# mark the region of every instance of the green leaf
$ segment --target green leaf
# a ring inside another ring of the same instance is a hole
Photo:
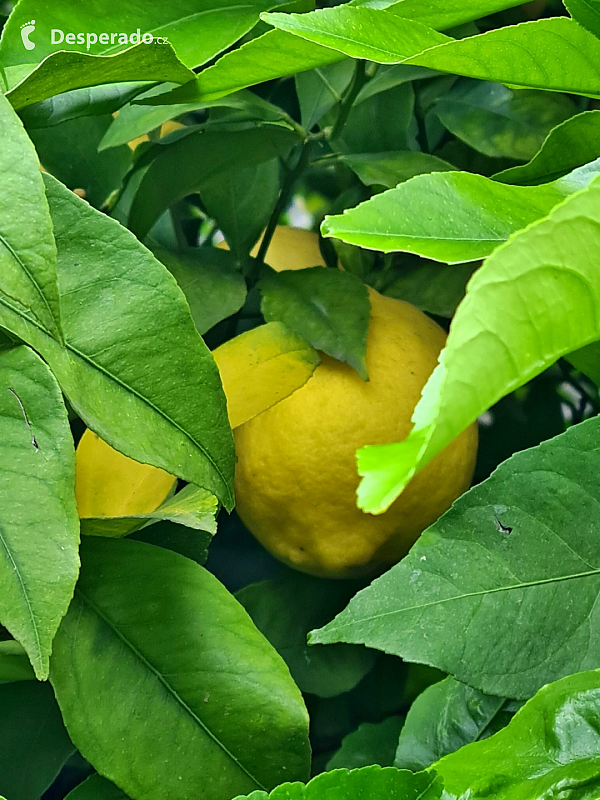
[[[216,248],[205,247],[201,248],[191,248],[181,251],[169,251],[159,248],[153,248],[154,255],[164,264],[174,277],[186,297],[194,322],[199,333],[204,334],[219,322],[240,310],[245,303],[247,291],[243,276],[235,270],[235,260],[232,253]]]
[[[0,684],[31,680],[35,680],[35,674],[25,651],[23,647],[17,642],[13,640],[0,641]]]
[[[144,237],[158,218],[172,203],[201,188],[206,182],[216,178],[239,163],[240,153],[244,154],[247,167],[265,162],[284,154],[298,141],[298,134],[287,127],[277,124],[262,124],[238,131],[212,129],[208,131],[192,128],[183,136],[169,143],[155,145],[156,155],[141,181],[130,211],[129,226],[140,238]]]
[[[596,36],[600,38],[600,3],[596,0],[564,0],[564,4],[567,10],[573,19]]]
[[[539,151],[528,164],[507,169],[494,175],[494,179],[505,183],[523,185],[533,185],[552,181],[583,165],[593,161],[600,150],[600,110],[592,110],[577,115],[565,121],[552,130]]]
[[[600,183],[598,179],[553,210],[548,218],[531,226],[500,247],[475,274],[467,286],[467,295],[457,310],[446,345],[413,413],[413,430],[403,443],[362,448],[358,453],[359,473],[365,478],[358,490],[359,506],[370,511],[382,511],[397,497],[411,477],[482,413],[501,398],[539,374],[560,357],[600,338],[599,322],[595,307],[600,282],[595,265],[600,256]],[[506,321],[506,309],[512,309],[510,323]]]
[[[96,773],[88,778],[69,793],[65,800],[128,800],[127,796],[117,787],[105,778]]]
[[[399,63],[427,49],[453,41],[448,37],[419,22],[407,19],[390,12],[361,7],[340,6],[324,9],[306,14],[267,13],[262,15],[263,19],[280,30],[304,38],[313,43],[336,50],[354,58],[366,59],[380,63]]]
[[[504,698],[487,695],[450,677],[429,687],[420,695],[410,708],[402,731],[393,763],[396,767],[418,771],[426,768],[444,756],[454,752],[465,745],[478,740],[505,704]]]
[[[85,199],[95,207],[101,207],[113,191],[120,187],[123,178],[131,162],[132,154],[130,148],[124,146],[102,153],[98,153],[98,144],[112,121],[111,114],[103,116],[90,116],[73,119],[52,127],[35,129],[29,132],[44,168],[72,190],[77,188],[85,190]]]
[[[363,153],[348,155],[344,155],[342,160],[354,171],[362,182],[369,186],[376,185],[392,188],[414,176],[426,173],[451,171],[455,169],[451,164],[437,157],[424,153],[409,151],[391,152]]]
[[[355,103],[341,132],[335,141],[335,148],[346,153],[379,153],[407,149],[414,145],[412,129],[414,104],[414,91],[410,82],[401,84],[390,89],[371,95],[364,101]]]
[[[72,90],[32,105],[21,110],[19,115],[28,131],[40,128],[52,127],[61,123],[82,117],[112,114],[138,95],[147,87],[146,83],[138,83],[124,82]]]
[[[47,57],[29,74],[18,83],[10,88],[6,95],[15,109],[19,110],[64,92],[97,85],[128,81],[169,81],[182,84],[194,78],[194,73],[181,63],[170,45],[141,44],[117,54],[106,57],[77,52],[59,51]]]
[[[469,0],[468,4],[460,0],[399,0],[351,0],[350,5],[380,9],[386,9],[400,16],[415,20],[423,24],[439,30],[446,30],[521,4],[516,0]]]
[[[298,783],[290,783],[280,786],[268,795],[264,792],[254,792],[247,796],[234,798],[234,800],[326,800],[362,800],[366,797],[370,800],[388,800],[395,797],[405,800],[441,800],[442,783],[433,775],[424,773],[416,775],[410,772],[376,766],[369,766],[362,769],[351,771],[337,770],[319,775],[309,782],[306,786]]]
[[[543,688],[516,714],[507,727],[488,739],[467,746],[437,762],[433,767],[444,781],[444,797],[450,800],[483,800],[492,797],[496,800],[539,800],[552,797],[578,798],[589,800],[597,796],[600,789],[600,738],[598,732],[600,724],[600,673],[596,670],[570,676]]]
[[[3,302],[7,328],[32,345],[47,360],[75,411],[94,432],[116,449],[141,463],[149,463],[212,492],[230,509],[233,501],[231,486],[234,466],[233,441],[226,414],[226,402],[215,363],[194,327],[186,302],[170,273],[128,231],[87,204],[47,175],[46,188],[51,207],[58,250],[58,270],[67,345],[63,348],[16,307]]]
[[[173,551],[203,566],[206,562],[212,540],[212,534],[181,526],[170,521],[162,521],[155,524],[148,526],[129,534],[129,538],[136,541],[144,542]]]
[[[279,29],[352,57],[367,59],[381,63],[403,63],[474,78],[525,87],[600,97],[599,83],[600,41],[574,21],[563,17],[544,19],[496,29],[460,40],[452,40],[416,22],[405,20],[390,11],[344,6],[301,15],[275,13],[262,15],[264,19]]]
[[[527,698],[545,683],[599,663],[600,645],[590,632],[595,629],[600,578],[595,549],[594,514],[600,498],[594,479],[600,421],[596,417],[501,464],[491,477],[457,500],[452,509],[427,530],[404,560],[353,599],[345,611],[311,638],[315,643],[344,642],[365,644],[416,662],[431,664],[484,692],[506,697]]]
[[[3,792],[12,800],[37,800],[54,781],[66,760],[72,755],[74,749],[66,731],[50,684],[30,681],[0,685],[0,782]]]
[[[81,534],[118,538],[125,535],[147,523],[151,524],[165,520],[214,535],[217,529],[216,516],[218,509],[218,503],[215,497],[205,490],[190,484],[173,496],[164,501],[154,512],[119,517],[81,518]]]
[[[78,573],[79,526],[74,493],[75,466],[74,447],[60,390],[53,376],[40,358],[27,347],[20,347],[0,353],[0,495],[5,498],[0,511],[0,540],[2,556],[0,563],[0,621],[24,647],[40,681],[47,678],[53,637],[70,602]]]
[[[284,663],[254,626],[244,610],[212,575],[193,562],[167,550],[132,541],[89,538],[82,543],[82,571],[75,598],[57,636],[51,666],[51,678],[65,722],[75,745],[94,767],[137,800],[155,800],[157,788],[173,800],[187,800],[195,796],[219,800],[260,787],[268,790],[287,778],[305,780],[309,764],[308,718],[302,699]],[[104,714],[108,703],[112,714]]]
[[[341,102],[342,96],[351,79],[354,72],[354,64],[349,58],[331,65],[300,73],[295,76],[295,82],[301,114],[301,124],[308,132],[321,120],[324,115]]]
[[[259,12],[285,4],[274,0],[249,0],[241,6],[237,0],[177,0],[171,3],[154,3],[145,5],[142,12],[136,0],[124,0],[116,6],[111,0],[99,0],[91,7],[73,4],[71,0],[57,0],[49,6],[41,0],[21,0],[7,21],[0,44],[0,61],[6,66],[34,61],[38,62],[60,49],[70,51],[82,51],[86,49],[91,53],[109,55],[121,50],[129,45],[119,41],[116,35],[112,42],[91,41],[90,45],[63,41],[58,45],[51,44],[51,29],[59,28],[64,32],[98,33],[109,28],[113,32],[121,31],[128,35],[151,33],[156,37],[166,38],[184,64],[192,68],[200,65],[213,58],[247,33],[258,22]],[[19,29],[33,19],[37,22],[30,36],[36,46],[34,51],[24,50]]]
[[[578,370],[582,372],[593,381],[596,385],[600,387],[600,342],[593,342],[593,343],[566,355],[565,358]]]
[[[265,320],[282,322],[304,338],[316,349],[352,366],[364,380],[368,379],[365,362],[367,331],[369,322],[370,306],[366,285],[355,276],[339,270],[311,267],[303,270],[270,271],[260,280],[261,307]]]
[[[224,235],[230,249],[234,255],[238,264],[242,264],[261,235],[271,217],[279,196],[280,188],[280,164],[278,159],[273,159],[247,167],[248,152],[242,148],[238,152],[238,162],[230,165],[228,169],[204,181],[199,188],[202,201],[208,214],[213,218]]]
[[[15,303],[23,315],[47,328],[51,336],[60,339],[60,313],[56,273],[56,248],[53,237],[51,220],[38,161],[33,145],[27,137],[20,121],[5,98],[0,95],[0,171],[3,175],[0,196],[0,304]],[[0,309],[0,323],[6,327],[4,313]]]
[[[352,244],[385,252],[404,251],[442,262],[454,264],[481,259],[489,255],[512,234],[545,216],[567,196],[587,185],[599,173],[600,159],[550,184],[528,187],[514,186],[499,183],[486,177],[465,172],[438,172],[417,176],[336,216],[327,216],[320,227],[324,236],[335,237]]]
[[[404,718],[397,716],[392,716],[378,723],[364,723],[355,731],[344,737],[341,747],[327,763],[327,771],[341,768],[348,769],[355,769],[375,764],[385,767],[393,765],[400,732],[404,723]]]
[[[428,313],[447,318],[453,317],[458,305],[465,295],[466,285],[478,266],[472,262],[465,264],[457,264],[450,266],[420,260],[415,264],[403,264],[393,273],[397,276],[385,289],[385,295],[408,302]]]
[[[237,593],[236,597],[250,615],[255,624],[285,660],[295,681],[301,690],[322,697],[332,697],[353,689],[372,667],[374,663],[374,654],[364,648],[343,645],[307,647],[306,636],[310,630],[331,620],[346,604],[357,588],[356,584],[345,581],[329,581],[290,572],[289,576],[251,584]]]
[[[435,103],[433,110],[444,126],[452,133],[474,149],[490,157],[524,160],[532,158],[540,148],[551,129],[573,115],[576,109],[572,101],[564,95],[533,90],[513,90],[503,85],[466,79],[457,83]]]

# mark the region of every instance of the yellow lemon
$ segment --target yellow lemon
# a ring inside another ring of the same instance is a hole
[[[320,251],[318,234],[310,231],[280,225],[276,227],[264,260],[267,264],[277,271],[302,269],[307,267],[326,266]],[[258,243],[251,252],[252,257],[257,257],[260,243]],[[217,246],[222,249],[228,249],[226,242],[222,242]]]
[[[357,473],[355,451],[363,445],[402,441],[411,429],[411,416],[422,389],[435,366],[445,340],[445,332],[417,308],[405,302],[387,298],[370,289],[371,311],[366,357],[369,381],[365,383],[352,368],[326,356],[303,387],[234,431],[238,460],[235,481],[237,509],[245,525],[273,555],[295,568],[311,574],[332,577],[351,577],[378,571],[403,557],[422,531],[435,521],[470,484],[476,456],[477,432],[475,424],[465,431],[412,480],[403,493],[382,516],[364,514],[356,506]]]

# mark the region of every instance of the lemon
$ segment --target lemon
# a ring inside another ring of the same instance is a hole
[[[288,397],[235,430],[237,457],[235,486],[238,514],[252,533],[276,558],[301,571],[324,577],[351,577],[376,572],[402,558],[424,529],[434,522],[471,483],[477,447],[477,426],[469,427],[412,480],[403,493],[382,516],[366,515],[355,506],[358,481],[355,453],[363,445],[401,441],[410,433],[412,413],[446,339],[444,331],[417,308],[405,302],[387,298],[370,289],[371,311],[366,356],[369,381],[365,383],[351,367],[326,356],[305,384]]]
[[[302,269],[307,267],[326,266],[320,251],[318,234],[310,231],[279,225],[275,230],[265,257],[265,262],[277,271]],[[259,248],[259,242],[250,253],[253,257],[257,256]],[[222,249],[228,249],[227,242],[222,242],[217,246]]]

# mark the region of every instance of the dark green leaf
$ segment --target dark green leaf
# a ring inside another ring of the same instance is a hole
[[[327,763],[327,770],[332,770],[340,768],[349,769],[355,769],[375,764],[385,767],[393,765],[400,732],[404,723],[404,718],[397,716],[392,716],[378,723],[364,723],[355,731],[346,736],[343,741],[341,747]]]
[[[600,109],[579,114],[567,120],[551,131],[540,150],[528,164],[507,169],[494,175],[494,179],[505,183],[523,185],[533,185],[552,181],[583,165],[595,160],[600,152]]]
[[[183,527],[170,521],[162,521],[136,531],[129,535],[131,539],[165,548],[186,557],[203,566],[207,559],[210,545],[212,541],[212,534],[190,528]]]
[[[169,81],[182,84],[194,78],[194,73],[181,63],[170,45],[140,44],[113,56],[100,56],[76,52],[60,51],[50,55],[29,74],[9,90],[6,95],[15,109],[19,110],[64,92],[104,84],[129,81]]]
[[[31,130],[30,134],[44,168],[71,189],[84,189],[86,200],[95,207],[100,207],[114,190],[120,187],[123,178],[131,162],[131,150],[125,146],[102,153],[98,153],[98,144],[112,121],[111,114],[103,116],[92,116],[76,118],[52,127]]]
[[[26,653],[23,647],[17,642],[13,640],[0,641],[0,684],[20,681],[35,680],[35,674]]]
[[[280,321],[307,340],[313,347],[349,364],[366,380],[367,376],[365,359],[370,307],[366,285],[356,277],[339,270],[312,267],[307,269],[277,272],[271,271],[260,282],[262,312],[267,321]]]
[[[37,157],[34,147],[26,135],[21,122],[5,98],[0,95],[0,171],[2,178],[0,197],[0,303],[16,302],[23,314],[36,323],[44,325],[52,336],[60,338],[60,315],[56,271],[56,248],[52,232],[52,225]],[[5,314],[0,309],[0,324],[5,325]]]
[[[465,745],[478,740],[505,704],[505,699],[487,695],[449,677],[425,690],[417,699],[409,710],[404,727],[401,732],[395,759],[392,763],[398,768],[409,769],[416,772],[426,768],[444,756],[454,752]]]
[[[70,602],[78,573],[79,524],[74,495],[75,465],[74,446],[61,393],[56,381],[42,360],[29,348],[22,346],[0,353],[0,496],[4,498],[0,510],[0,539],[4,556],[0,564],[0,621],[24,647],[39,679],[47,679],[52,640]]]
[[[65,762],[74,750],[64,726],[50,684],[33,681],[24,681],[0,686],[0,791],[11,800],[37,800],[53,782]]]
[[[262,163],[287,152],[298,140],[298,134],[286,126],[265,124],[238,131],[223,131],[190,129],[185,135],[168,144],[156,145],[157,153],[141,182],[130,211],[129,225],[140,238],[144,237],[158,218],[173,202],[201,188],[206,182],[219,176],[239,163],[240,153],[245,153],[247,167]]]
[[[600,3],[596,0],[564,0],[564,4],[567,10],[573,19],[596,36],[600,38]]]
[[[519,160],[529,160],[538,152],[550,130],[573,115],[576,109],[572,101],[564,95],[533,90],[513,90],[501,84],[470,80],[464,80],[457,83],[434,104],[434,112],[449,131],[474,149],[490,157],[504,157]]]
[[[340,645],[325,647],[318,646],[308,647],[306,637],[310,630],[331,620],[346,604],[356,589],[356,585],[342,581],[329,581],[292,573],[287,577],[248,585],[237,594],[237,598],[251,616],[255,624],[285,660],[294,679],[302,691],[325,697],[330,697],[349,691],[356,686],[374,664],[374,654],[366,649]]]
[[[186,297],[194,322],[199,333],[203,334],[219,322],[240,310],[245,302],[247,291],[245,282],[241,274],[235,270],[235,260],[233,254],[221,249],[209,247],[191,248],[184,251],[167,251],[163,249],[153,248],[154,254],[167,268],[175,278]]]
[[[38,349],[51,366],[74,409],[92,430],[116,449],[141,462],[150,463],[214,493],[229,508],[232,504],[231,483],[234,465],[233,441],[227,418],[225,398],[216,365],[194,327],[183,295],[168,271],[130,233],[113,220],[96,211],[47,175],[46,188],[51,206],[58,251],[58,267],[67,346],[60,347],[41,326],[35,326],[20,309],[1,300],[9,329]]]
[[[247,614],[212,575],[193,562],[167,550],[133,541],[89,538],[82,545],[83,567],[74,602],[57,635],[50,674],[68,730],[82,755],[104,775],[137,800],[155,800],[157,788],[173,800],[188,800],[192,797],[219,800],[260,787],[268,790],[287,778],[304,780],[309,772],[308,719],[300,693],[292,681],[283,661],[255,628]]]
[[[455,168],[449,163],[429,154],[409,151],[401,152],[382,152],[345,155],[342,160],[357,174],[361,181],[367,185],[378,185],[392,188],[414,176],[426,173],[451,171]]]
[[[488,739],[468,745],[432,765],[444,782],[444,798],[451,800],[528,800],[545,800],[549,798],[564,798],[570,800],[594,800],[600,791],[600,674],[598,670],[570,676],[543,688],[516,714],[507,727]]]
[[[402,798],[402,800],[437,800],[441,798],[442,784],[434,775],[423,773],[416,775],[410,772],[376,766],[371,766],[349,772],[345,770],[337,770],[319,775],[305,786],[297,783],[283,784],[268,795],[264,792],[255,792],[245,797],[234,798],[234,800],[361,800],[390,800],[390,798]]]
[[[408,150],[413,144],[410,128],[413,117],[414,93],[411,83],[403,83],[391,89],[374,94],[363,101],[355,103],[340,135],[335,142],[336,149],[346,153],[378,153],[401,150]]]
[[[385,289],[384,293],[388,296],[408,302],[428,313],[443,317],[451,318],[465,294],[467,284],[478,265],[471,263],[448,266],[422,260],[414,264],[401,265],[395,272],[397,276]]]
[[[321,120],[324,115],[341,102],[342,96],[352,77],[354,70],[354,64],[349,58],[331,65],[300,73],[295,78],[296,87],[301,113],[301,123],[305,129],[309,131]]]
[[[111,782],[97,774],[90,777],[68,794],[66,800],[128,800],[127,796]]]
[[[596,554],[594,520],[600,498],[595,479],[600,421],[596,417],[537,447],[517,454],[501,465],[490,478],[467,493],[420,538],[407,557],[356,597],[335,621],[312,636],[316,643],[340,642],[362,643],[422,663],[433,664],[482,691],[508,697],[527,698],[545,683],[600,662],[600,646],[591,632],[595,631],[600,577]]]

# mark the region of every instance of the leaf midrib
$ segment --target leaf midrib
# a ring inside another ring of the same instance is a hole
[[[105,623],[118,639],[129,648],[133,654],[158,680],[170,695],[204,732],[212,739],[233,762],[260,790],[268,791],[246,768],[220,740],[168,682],[165,678],[132,642],[120,631],[116,625],[85,593],[79,585],[75,590],[75,594],[79,596],[97,616],[101,621]]]

